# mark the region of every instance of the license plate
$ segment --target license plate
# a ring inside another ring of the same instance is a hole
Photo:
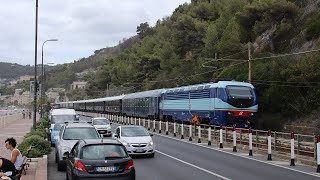
[[[136,149],[136,152],[144,152],[144,150],[142,149]]]
[[[101,172],[113,172],[117,169],[116,168],[115,166],[111,166],[107,167],[96,167],[96,171]]]

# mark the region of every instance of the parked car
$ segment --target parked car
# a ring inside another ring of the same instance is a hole
[[[50,137],[51,141],[51,146],[55,146],[56,139],[54,137],[59,135],[59,133],[61,129],[64,124],[60,124],[58,123],[57,125],[56,123],[51,131],[51,135],[50,133],[51,139]]]
[[[59,133],[59,136],[54,137],[56,141],[55,146],[55,151],[56,163],[58,163],[57,168],[59,172],[65,168],[65,162],[62,157],[64,157],[66,152],[70,152],[71,149],[78,140],[83,139],[95,139],[100,138],[100,136],[96,129],[94,128],[92,124],[84,122],[80,122],[75,123],[66,123],[62,128]]]
[[[99,133],[105,136],[110,136],[112,135],[111,128],[111,124],[112,124],[107,118],[103,117],[94,117],[96,118],[92,118],[92,125],[96,128]]]
[[[151,157],[154,157],[155,153],[155,145],[151,137],[154,134],[150,134],[144,127],[131,125],[129,126],[118,126],[115,133],[115,137],[119,139],[121,143],[125,146],[129,155],[143,155]]]
[[[135,180],[135,170],[133,161],[127,153],[125,148],[118,140],[114,139],[103,139],[103,141],[100,139],[84,139],[80,140],[75,144],[70,152],[66,154],[66,180],[83,179],[96,179],[94,180],[103,179],[131,180]]]

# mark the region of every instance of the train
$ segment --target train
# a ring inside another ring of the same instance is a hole
[[[256,115],[258,111],[258,100],[255,88],[251,83],[235,81],[219,81],[172,88],[157,89],[153,90],[139,92],[117,96],[75,101],[63,102],[56,103],[56,106],[62,108],[72,108],[77,111],[90,112],[119,115],[134,117],[154,119],[164,121],[174,121],[179,123],[192,124],[192,123],[230,126],[242,128],[254,128],[256,123]]]

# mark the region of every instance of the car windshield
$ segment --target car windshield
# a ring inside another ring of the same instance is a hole
[[[125,151],[124,147],[120,145],[106,144],[101,144],[97,145],[92,145],[84,146],[82,150],[82,153],[80,158],[90,160],[104,160],[114,158],[122,158],[127,157],[126,151]]]
[[[227,90],[228,90],[230,96],[237,97],[252,97],[251,89],[250,87],[240,86],[227,86]]]
[[[110,123],[111,122],[107,119],[94,119],[92,124],[95,125],[109,125]]]
[[[55,130],[53,131],[60,131],[60,130],[63,125],[61,124],[55,124],[53,129]]]
[[[75,121],[76,119],[76,115],[53,115],[51,120],[51,124],[60,123],[64,123],[68,121]]]
[[[144,128],[140,127],[122,127],[121,135],[124,137],[130,137],[145,136],[150,136],[149,132]]]
[[[63,135],[63,139],[66,140],[73,140],[88,139],[92,139],[99,138],[99,136],[95,129],[96,128],[90,127],[73,127],[71,128],[66,128]]]

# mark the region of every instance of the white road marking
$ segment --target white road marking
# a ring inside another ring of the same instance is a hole
[[[254,159],[250,157],[244,156],[236,153],[224,151],[225,150],[219,150],[221,149],[217,148],[206,146],[200,144],[194,143],[180,139],[179,139],[172,137],[155,133],[152,134],[156,135],[171,139],[186,143],[192,144],[197,146],[202,147],[213,150],[228,154],[235,156],[236,156],[248,159],[259,162],[271,165],[293,171],[309,175],[317,177],[320,177],[320,173],[310,173],[303,171],[295,169],[294,169],[280,165],[276,164],[271,163],[273,162],[268,162],[256,159]]]
[[[206,169],[200,167],[195,165],[182,160],[167,154],[157,150],[155,150],[156,152],[166,156],[175,160],[183,163],[198,169],[208,173],[212,175],[213,175],[225,180],[230,180],[229,178],[222,176]]]

